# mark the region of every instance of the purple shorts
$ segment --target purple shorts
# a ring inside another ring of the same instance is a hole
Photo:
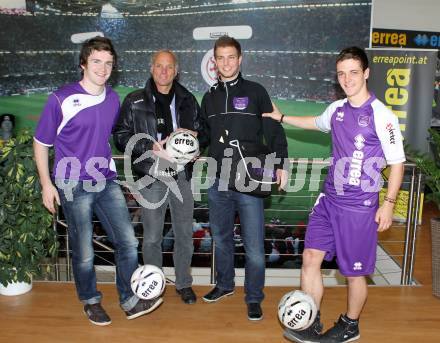
[[[377,239],[378,235],[377,231],[378,225],[375,221],[375,215],[377,210],[374,208],[369,211],[357,211],[337,206],[325,195],[321,194],[318,199],[310,215],[305,237],[305,248],[314,249],[326,252],[325,260],[330,261],[336,255],[339,268],[342,275],[347,276],[360,276],[372,274],[374,272],[376,257]]]

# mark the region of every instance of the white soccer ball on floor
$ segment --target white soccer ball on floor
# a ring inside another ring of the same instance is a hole
[[[139,298],[147,300],[156,298],[160,296],[163,292],[165,288],[166,282],[165,276],[161,269],[156,266],[147,264],[137,268],[132,275],[131,280],[131,287],[133,291]]]
[[[296,330],[303,330],[308,328],[315,320],[317,313],[317,307],[312,297],[303,291],[297,290],[286,293],[279,302],[278,311],[278,317],[280,321],[286,328]]]
[[[170,135],[166,144],[166,151],[171,158],[178,164],[185,164],[189,162],[199,154],[199,143],[197,137],[191,132],[187,130],[180,130],[174,132]]]

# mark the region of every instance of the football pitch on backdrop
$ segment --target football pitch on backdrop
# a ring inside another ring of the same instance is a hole
[[[306,175],[306,180],[303,187],[298,191],[281,194],[275,193],[271,198],[266,200],[266,220],[277,217],[287,224],[295,224],[307,221],[309,209],[313,206],[316,197],[320,189],[309,191],[309,182],[311,162],[311,158],[328,158],[330,151],[330,135],[319,132],[299,129],[284,124],[288,144],[289,158],[300,158],[309,160],[309,165]],[[25,128],[35,129],[41,112],[48,97],[47,93],[35,94],[0,97],[0,114],[9,113],[15,115],[16,125],[15,131]],[[282,113],[286,115],[296,115],[300,116],[320,114],[327,105],[323,103],[273,99]],[[135,89],[121,86],[115,88],[122,101],[128,93]],[[303,173],[298,173],[295,167],[293,170],[291,184],[302,183]],[[200,103],[203,94],[195,94]],[[325,175],[323,171],[320,176],[321,182]]]

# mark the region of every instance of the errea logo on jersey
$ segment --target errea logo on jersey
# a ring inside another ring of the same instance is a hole
[[[360,186],[360,180],[363,162],[364,154],[362,150],[365,145],[365,139],[362,134],[358,134],[354,139],[354,144],[356,148],[353,153],[351,161],[349,168],[349,184],[353,186]]]
[[[73,99],[73,107],[81,106],[80,100],[78,98],[74,98],[76,99]]]
[[[344,112],[340,111],[339,110],[336,114],[336,120],[339,121],[343,122],[344,114]]]

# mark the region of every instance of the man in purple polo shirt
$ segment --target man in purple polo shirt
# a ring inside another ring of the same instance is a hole
[[[103,326],[110,324],[111,320],[101,305],[102,294],[97,290],[94,266],[93,231],[92,219],[93,213],[97,215],[115,249],[116,271],[116,281],[121,308],[125,311],[127,319],[133,319],[153,311],[162,303],[162,299],[146,300],[139,299],[131,290],[130,279],[133,272],[138,266],[137,248],[138,244],[120,186],[115,182],[116,170],[111,154],[111,148],[108,142],[119,110],[119,96],[106,83],[117,62],[117,55],[110,40],[102,37],[95,37],[85,42],[80,53],[80,66],[83,76],[81,81],[66,85],[50,95],[41,115],[34,137],[34,153],[42,187],[42,195],[44,206],[54,214],[56,203],[62,205],[68,226],[69,241],[72,249],[72,263],[75,283],[79,299],[84,304],[84,312],[92,324]],[[48,149],[53,146],[55,151],[53,178],[57,187],[53,185],[48,166]]]
[[[348,288],[348,306],[346,314],[342,315],[332,328],[321,334],[323,327],[320,321],[320,313],[308,329],[301,331],[286,329],[284,335],[287,339],[298,342],[347,342],[356,340],[360,337],[358,324],[360,315],[367,298],[367,284],[364,277],[374,272],[376,257],[377,233],[388,229],[392,223],[393,209],[403,176],[405,158],[401,134],[397,117],[367,89],[367,80],[369,75],[368,60],[364,51],[356,47],[350,47],[341,51],[336,60],[338,82],[346,94],[347,98],[333,102],[319,117],[285,117],[275,108],[274,112],[264,115],[285,123],[306,129],[314,129],[332,133],[332,161],[324,187],[323,192],[318,198],[310,216],[306,233],[301,274],[301,288],[313,297],[319,309],[324,290],[320,267],[323,260],[330,260],[336,255],[340,272],[347,278]],[[383,185],[380,172],[387,164],[391,166],[387,192],[384,203],[379,208],[378,193]]]

